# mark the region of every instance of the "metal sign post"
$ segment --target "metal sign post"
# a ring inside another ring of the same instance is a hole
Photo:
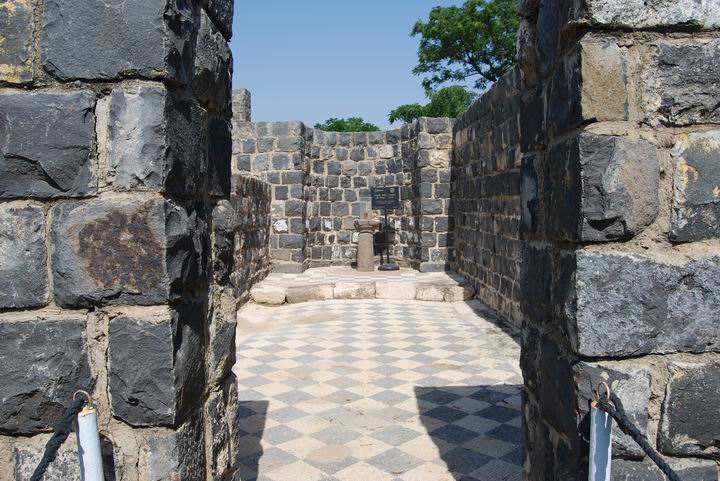
[[[383,187],[379,188],[371,188],[372,210],[384,210],[385,224],[385,246],[387,262],[379,267],[378,270],[383,271],[395,271],[399,270],[399,266],[391,262],[390,255],[390,241],[389,239],[390,231],[388,211],[400,208],[400,198],[399,187]],[[381,254],[381,262],[382,260],[382,252]]]

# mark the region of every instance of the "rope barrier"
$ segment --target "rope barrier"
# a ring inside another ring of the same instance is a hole
[[[41,481],[49,465],[55,460],[58,450],[66,440],[71,432],[73,423],[85,404],[85,399],[76,399],[72,403],[65,412],[60,420],[54,425],[54,434],[46,444],[42,458],[29,481]]]
[[[597,407],[609,414],[616,422],[622,431],[634,440],[670,481],[681,481],[676,472],[672,469],[661,455],[651,447],[647,439],[633,423],[629,419],[620,400],[615,393],[610,392],[609,387],[606,394],[599,395],[595,402]]]

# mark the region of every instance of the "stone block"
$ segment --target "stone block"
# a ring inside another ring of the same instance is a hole
[[[211,392],[205,407],[205,434],[207,454],[206,458],[211,476],[207,480],[220,481],[232,478],[232,470],[237,468],[237,456],[233,458],[233,449],[238,447],[239,438],[233,435],[239,430],[233,428],[235,422],[241,422],[237,412],[239,408],[237,392],[238,388],[236,378],[232,375],[227,377],[218,390]],[[240,456],[247,454],[241,451]]]
[[[289,287],[286,293],[288,303],[291,304],[316,301],[332,300],[334,296],[334,284],[322,284],[320,285]]]
[[[204,287],[208,279],[209,233],[204,206],[200,204],[190,206],[188,210],[174,203],[154,197],[140,198],[126,194],[82,202],[65,202],[57,204],[52,210],[51,239],[54,247],[53,260],[54,296],[57,304],[64,307],[92,306],[102,304],[131,304],[146,305],[161,304]]]
[[[0,204],[0,263],[0,309],[37,307],[47,304],[49,300],[47,265],[47,257],[45,243],[45,217],[43,209],[37,206],[16,204]]]
[[[107,149],[108,179],[115,187],[126,189],[145,188],[179,195],[205,192],[214,185],[208,185],[208,157],[205,147],[207,140],[207,117],[203,109],[191,98],[169,90],[161,84],[143,85],[125,87],[114,90],[110,98],[107,132]]]
[[[432,284],[418,284],[416,292],[416,299],[422,301],[428,301],[443,302],[445,297],[445,287],[440,285]]]
[[[444,296],[444,302],[460,302],[469,300],[473,299],[475,295],[475,291],[472,287],[468,286],[451,286],[445,289]]]
[[[203,3],[216,25],[223,33],[228,40],[232,37],[232,29],[234,9],[234,0],[203,0]]]
[[[159,432],[150,431],[140,447],[139,460],[137,467],[140,479],[150,481],[181,480],[186,481],[206,481],[205,441],[204,436],[203,417],[201,412],[196,412],[188,420],[176,430],[166,430]]]
[[[549,186],[545,187],[549,195],[546,223],[553,237],[565,240],[593,241],[598,242],[631,238],[641,232],[656,219],[659,207],[659,163],[655,147],[643,140],[631,140],[626,138],[581,134],[554,146],[548,154]]]
[[[668,479],[653,462],[648,459],[641,462],[623,459],[613,459],[612,464],[612,474],[611,481],[665,481]],[[707,460],[677,459],[669,459],[668,463],[683,481],[716,481],[719,479],[717,465],[715,462]]]
[[[713,254],[702,260],[681,264],[667,263],[651,257],[612,252],[607,253],[578,251],[573,262],[566,262],[561,267],[560,276],[562,280],[555,289],[562,294],[558,308],[566,318],[578,354],[590,357],[631,356],[653,353],[688,352],[696,353],[720,351],[720,326],[717,322],[716,310],[720,302],[720,256]]]
[[[397,282],[385,281],[383,282],[376,282],[376,298],[381,299],[404,300],[416,300],[417,288],[414,282]]]
[[[687,125],[699,123],[720,123],[720,111],[717,107],[717,99],[720,95],[720,84],[716,81],[720,74],[720,56],[717,52],[720,48],[720,39],[697,39],[660,40],[654,45],[655,55],[651,64],[644,69],[643,80],[642,106],[646,117],[650,123],[668,125]]]
[[[85,0],[47,0],[44,5],[41,27],[41,63],[46,71],[61,80],[83,79],[92,80],[106,80],[124,77],[137,77],[169,79],[186,81],[191,73],[195,22],[192,6],[188,2],[173,0],[127,0],[120,9],[116,4]]]
[[[6,91],[0,94],[0,110],[3,114],[0,125],[0,198],[35,197],[74,197],[90,195],[96,192],[97,188],[92,172],[92,154],[95,132],[95,100],[93,94],[85,91],[65,92],[26,92]]]
[[[573,366],[577,386],[578,406],[578,414],[581,421],[581,427],[590,425],[584,422],[588,420],[592,401],[595,397],[595,391],[601,382],[606,382],[613,392],[622,400],[623,406],[631,421],[646,437],[648,433],[648,407],[651,396],[651,370],[646,367],[630,367],[625,364],[607,363],[593,363],[579,362]],[[613,456],[643,459],[644,453],[631,437],[623,433],[615,424],[613,430]],[[589,431],[582,434],[589,439]]]
[[[227,198],[230,195],[232,186],[232,170],[231,166],[232,152],[232,129],[231,122],[222,117],[212,117],[207,124],[207,160],[208,164],[207,187],[206,185],[207,193],[211,196]]]
[[[133,426],[177,426],[197,407],[205,388],[205,364],[203,355],[205,348],[205,310],[202,303],[182,305],[172,310],[160,307],[144,311],[117,315],[110,320],[109,337],[109,390],[113,416]]]
[[[720,420],[717,415],[717,400],[720,395],[720,363],[678,363],[670,364],[671,377],[667,387],[660,426],[659,443],[663,452],[671,455],[682,456],[710,457],[716,459],[720,456]]]
[[[375,284],[372,282],[337,282],[334,287],[334,299],[375,299]]]
[[[201,12],[195,48],[194,75],[192,87],[197,97],[206,108],[227,114],[232,114],[230,103],[232,96],[232,54],[224,37],[206,14]]]
[[[597,27],[623,29],[635,29],[668,27],[713,29],[720,27],[720,14],[718,9],[719,5],[716,0],[710,0],[705,2],[683,1],[669,4],[661,0],[631,0],[627,1],[613,0],[573,0],[570,22]]]
[[[237,323],[237,302],[233,290],[229,289],[213,289],[211,293],[209,310],[210,322],[208,329],[208,344],[206,356],[208,367],[208,382],[213,386],[220,385],[230,372],[236,360],[235,351],[235,334]]]
[[[68,440],[60,449],[54,461],[49,465],[47,470],[42,478],[45,481],[60,481],[81,480],[80,466],[78,462],[77,447],[73,439],[75,435],[71,435]],[[14,462],[15,474],[14,478],[7,478],[16,481],[30,481],[35,469],[40,462],[43,454],[42,449],[23,446],[14,448]],[[8,467],[9,471],[12,472],[12,468]]]
[[[0,313],[0,376],[3,381],[0,385],[0,433],[29,434],[50,430],[62,415],[74,392],[80,388],[92,392],[94,380],[90,367],[86,341],[86,317],[80,314],[70,315],[38,312],[34,313]]]
[[[443,214],[443,210],[444,204],[442,200],[424,199],[419,200],[420,208],[420,214],[425,215],[436,215]]]
[[[697,133],[686,135],[678,142],[674,151],[675,163],[673,210],[670,237],[672,241],[681,242],[720,238],[720,168],[720,130],[711,132]]]
[[[282,249],[302,249],[304,244],[304,236],[301,234],[279,234],[279,247]]]
[[[13,84],[20,84],[30,82],[33,78],[33,61],[32,57],[33,39],[33,6],[30,0],[7,0],[0,9],[0,29],[3,33],[3,41],[0,50],[0,81]]]
[[[287,288],[281,286],[261,285],[263,284],[251,288],[251,297],[254,302],[259,304],[274,305],[281,305],[285,303],[286,299],[286,294]]]

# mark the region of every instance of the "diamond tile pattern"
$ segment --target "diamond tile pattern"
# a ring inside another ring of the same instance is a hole
[[[370,301],[335,301],[271,308],[250,307],[240,312],[235,372],[238,376],[240,405],[241,481],[279,481],[287,479],[307,481],[416,481],[519,481],[522,461],[521,432],[521,376],[518,363],[519,348],[514,334],[464,303],[433,303],[374,300]]]

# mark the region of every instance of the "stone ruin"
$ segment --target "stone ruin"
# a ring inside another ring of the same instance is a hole
[[[231,123],[231,0],[126,0],[121,6],[89,0],[9,0],[0,4],[0,201],[0,481],[29,479],[54,423],[77,388],[91,389],[99,405],[108,480],[229,480],[242,453],[236,426],[238,391],[233,375],[235,314],[251,287],[272,269],[293,271],[352,262],[354,245],[351,221],[367,209],[369,186],[401,186],[404,207],[394,213],[396,259],[420,270],[454,269],[473,283],[480,299],[522,330],[522,362],[526,392],[524,406],[525,480],[579,480],[587,478],[587,413],[594,386],[606,379],[623,400],[633,420],[687,480],[718,480],[720,424],[715,401],[720,393],[720,168],[720,36],[720,1],[666,3],[660,0],[522,0],[522,23],[518,38],[518,65],[458,119],[426,119],[394,131],[360,134],[324,133],[297,123],[251,123],[248,93],[237,93]],[[663,479],[629,439],[618,432],[614,448],[614,479]],[[77,477],[74,440],[70,439],[46,479],[63,480]]]

